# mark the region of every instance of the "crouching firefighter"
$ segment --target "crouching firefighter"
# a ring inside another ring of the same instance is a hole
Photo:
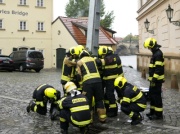
[[[114,85],[117,90],[121,90],[120,91],[121,96],[118,96],[121,98],[120,102],[121,106],[121,110],[132,119],[131,125],[136,125],[140,123],[143,119],[140,113],[141,112],[145,110],[146,106],[146,101],[145,97],[141,91],[135,86],[127,82],[127,81],[124,77],[120,76],[116,78],[114,82]]]
[[[81,133],[82,134],[86,133],[88,125],[91,123],[91,114],[89,105],[88,100],[79,90],[78,92],[76,85],[72,82],[67,82],[64,87],[65,90],[67,94],[67,96],[58,101],[58,105],[60,110],[60,123],[61,131],[63,134],[67,134],[68,132],[69,123],[70,123],[74,126],[79,128]]]
[[[31,111],[36,112],[42,115],[46,115],[47,111],[47,106],[48,100],[50,104],[51,102],[50,108],[50,112],[51,120],[54,120],[58,114],[59,113],[57,107],[57,100],[59,100],[61,95],[60,91],[56,90],[53,86],[47,84],[43,84],[39,86],[34,90],[33,95],[33,101],[32,99],[26,109],[28,113]]]

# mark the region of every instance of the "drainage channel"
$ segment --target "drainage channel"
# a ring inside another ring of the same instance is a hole
[[[23,100],[10,97],[6,96],[4,96],[0,95],[0,98],[9,99],[9,100],[13,100],[21,102],[29,103],[29,100]]]

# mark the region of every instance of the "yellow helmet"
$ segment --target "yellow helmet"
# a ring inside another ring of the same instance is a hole
[[[67,93],[74,89],[77,89],[77,87],[74,83],[70,81],[71,82],[67,82],[64,86],[64,88],[66,92]]]
[[[80,53],[85,49],[84,46],[80,45],[79,44],[76,48],[79,50],[79,54]]]
[[[70,50],[69,50],[71,55],[79,55],[79,49],[75,47],[71,47]]]
[[[114,53],[114,52],[112,48],[113,47],[108,47],[108,53]]]
[[[121,88],[120,89],[124,87],[124,85],[127,81],[125,77],[120,76],[116,78],[114,82],[114,86],[117,87]]]
[[[81,58],[85,56],[90,56],[89,52],[85,50],[84,50],[80,53],[79,58]]]
[[[147,38],[144,43],[144,48],[152,48],[156,45],[154,44],[158,44],[157,43],[156,39],[152,38]]]
[[[106,55],[108,50],[107,46],[99,46],[98,52],[98,56],[102,57],[102,55]]]
[[[45,97],[46,96],[49,98],[56,98],[57,91],[55,91],[57,90],[51,87],[50,88],[46,88],[44,92],[45,93]]]

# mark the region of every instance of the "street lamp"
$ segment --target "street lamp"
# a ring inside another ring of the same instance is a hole
[[[147,18],[146,21],[144,23],[147,33],[148,32],[152,34],[154,34],[154,30],[148,30],[149,28],[150,23]]]
[[[167,10],[166,8],[167,19],[168,18],[170,23],[174,24],[176,26],[180,26],[180,21],[171,21],[171,20],[173,17],[173,13],[174,9],[171,8],[170,3]]]

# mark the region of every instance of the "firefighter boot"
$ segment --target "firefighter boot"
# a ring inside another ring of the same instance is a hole
[[[116,117],[117,115],[117,107],[115,108],[110,108],[108,113],[107,111],[107,116],[110,117]]]
[[[131,125],[136,125],[140,123],[141,123],[141,122],[143,119],[140,113],[136,114],[138,113],[134,113],[134,116],[133,114]]]
[[[68,134],[68,130],[61,129],[61,133],[64,134]]]
[[[33,101],[35,100],[31,100],[29,103],[29,104],[26,108],[27,112],[29,113],[31,109],[32,104],[36,103]]]
[[[149,117],[150,120],[159,120],[163,119],[163,113],[161,112],[155,112],[155,114],[150,116]]]
[[[88,128],[86,127],[81,127],[80,129],[80,133],[83,134],[87,134],[88,130]]]

